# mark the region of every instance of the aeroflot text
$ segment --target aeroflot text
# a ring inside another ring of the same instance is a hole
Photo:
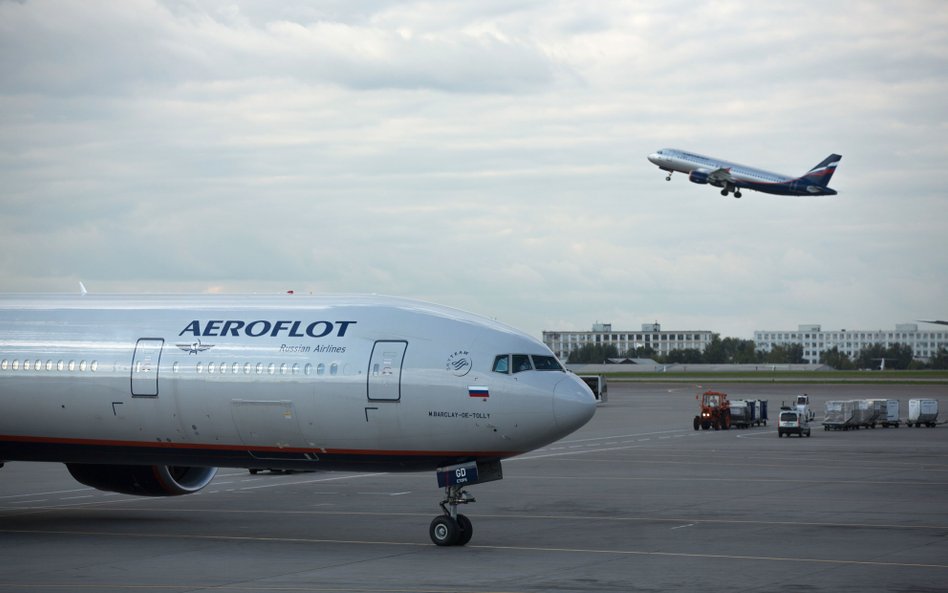
[[[349,326],[358,323],[355,321],[317,321],[309,323],[304,326],[305,322],[283,320],[279,321],[257,320],[247,322],[240,320],[209,320],[204,323],[203,328],[200,320],[193,320],[180,332],[179,337],[188,334],[197,337],[215,337],[238,336],[258,337],[265,336],[276,337],[280,336],[321,338],[327,336],[344,337]]]

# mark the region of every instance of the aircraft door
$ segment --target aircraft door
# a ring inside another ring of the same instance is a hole
[[[142,338],[137,341],[133,357],[131,371],[131,396],[158,396],[158,373],[161,354],[164,342],[162,338]]]
[[[367,394],[369,400],[382,401],[400,401],[400,395],[402,366],[405,352],[407,348],[407,341],[376,341],[371,354],[367,376]]]

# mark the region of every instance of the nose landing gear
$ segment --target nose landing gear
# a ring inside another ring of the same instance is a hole
[[[458,512],[458,505],[472,503],[476,501],[463,487],[474,483],[498,480],[503,479],[500,460],[489,460],[439,468],[437,472],[439,486],[445,488],[445,499],[439,504],[443,513],[433,519],[429,527],[429,535],[433,543],[439,546],[463,546],[469,542],[473,534],[473,526],[469,518]]]
[[[472,522],[464,515],[457,512],[457,505],[471,503],[477,501],[466,491],[462,490],[459,486],[455,485],[446,487],[446,498],[440,504],[443,514],[434,518],[429,526],[429,535],[434,544],[441,546],[466,545],[470,540],[473,534]]]

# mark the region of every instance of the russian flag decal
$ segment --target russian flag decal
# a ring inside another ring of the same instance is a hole
[[[485,398],[489,397],[489,390],[487,386],[469,386],[469,397],[481,397]]]

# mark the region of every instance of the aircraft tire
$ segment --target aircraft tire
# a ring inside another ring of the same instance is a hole
[[[456,545],[460,546],[464,546],[471,540],[473,533],[473,525],[469,518],[462,514],[457,514],[457,521],[460,531],[460,535]]]
[[[439,515],[432,520],[429,529],[429,534],[432,542],[439,546],[450,546],[457,545],[462,534],[458,522],[449,516],[443,515]]]

